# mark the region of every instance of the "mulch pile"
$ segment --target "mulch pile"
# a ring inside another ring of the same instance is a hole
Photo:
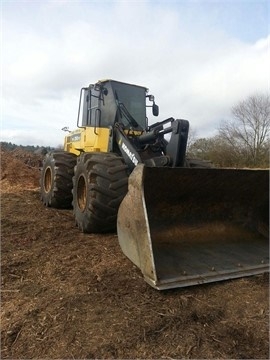
[[[1,182],[0,184],[2,192],[16,191],[26,189],[36,189],[39,185],[40,172],[39,170],[42,165],[42,156],[31,152],[28,152],[20,148],[17,148],[11,151],[5,149],[1,149],[1,169],[0,178]]]

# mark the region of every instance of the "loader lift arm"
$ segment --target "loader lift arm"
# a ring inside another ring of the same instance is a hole
[[[128,136],[125,132],[120,123],[115,123],[115,133],[116,141],[119,147],[121,154],[131,170],[139,163],[144,163],[148,166],[154,167],[155,166],[184,166],[185,156],[188,136],[189,122],[182,119],[176,120],[172,117],[152,125],[141,135],[137,136]],[[151,155],[154,153],[157,155],[143,160],[142,155],[146,147],[152,148]],[[163,137],[167,134],[171,134],[170,140],[168,141]],[[164,124],[171,123],[168,127],[164,128]]]

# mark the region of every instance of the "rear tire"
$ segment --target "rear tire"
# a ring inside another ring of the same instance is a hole
[[[127,192],[128,186],[128,176],[127,167],[122,158],[115,154],[111,153],[86,153],[79,156],[75,170],[73,180],[73,205],[75,220],[80,230],[86,233],[103,233],[115,231],[116,227],[117,215],[119,206]]]
[[[74,169],[76,162],[77,157],[75,154],[62,151],[57,152],[51,152],[46,154],[41,172],[40,187],[41,195],[41,199],[44,205],[48,207],[59,208],[71,208],[72,204],[72,178],[74,174]]]

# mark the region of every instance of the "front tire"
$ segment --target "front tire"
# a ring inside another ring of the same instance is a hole
[[[75,154],[62,151],[57,152],[51,152],[46,154],[41,172],[40,186],[41,198],[44,205],[48,207],[59,208],[71,208],[72,202],[72,178],[74,174],[74,169],[76,162],[77,157]]]
[[[127,167],[122,158],[115,154],[111,153],[86,153],[79,156],[75,170],[73,180],[73,205],[75,220],[80,230],[86,233],[103,233],[115,231],[118,209],[122,200],[127,193],[128,185],[128,176]]]

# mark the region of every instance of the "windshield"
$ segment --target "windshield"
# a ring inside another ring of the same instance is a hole
[[[126,126],[129,127],[145,129],[146,127],[146,102],[145,100],[146,92],[145,88],[127,84],[122,83],[112,82],[112,86],[114,94],[119,110],[119,114],[121,118],[121,122]]]

